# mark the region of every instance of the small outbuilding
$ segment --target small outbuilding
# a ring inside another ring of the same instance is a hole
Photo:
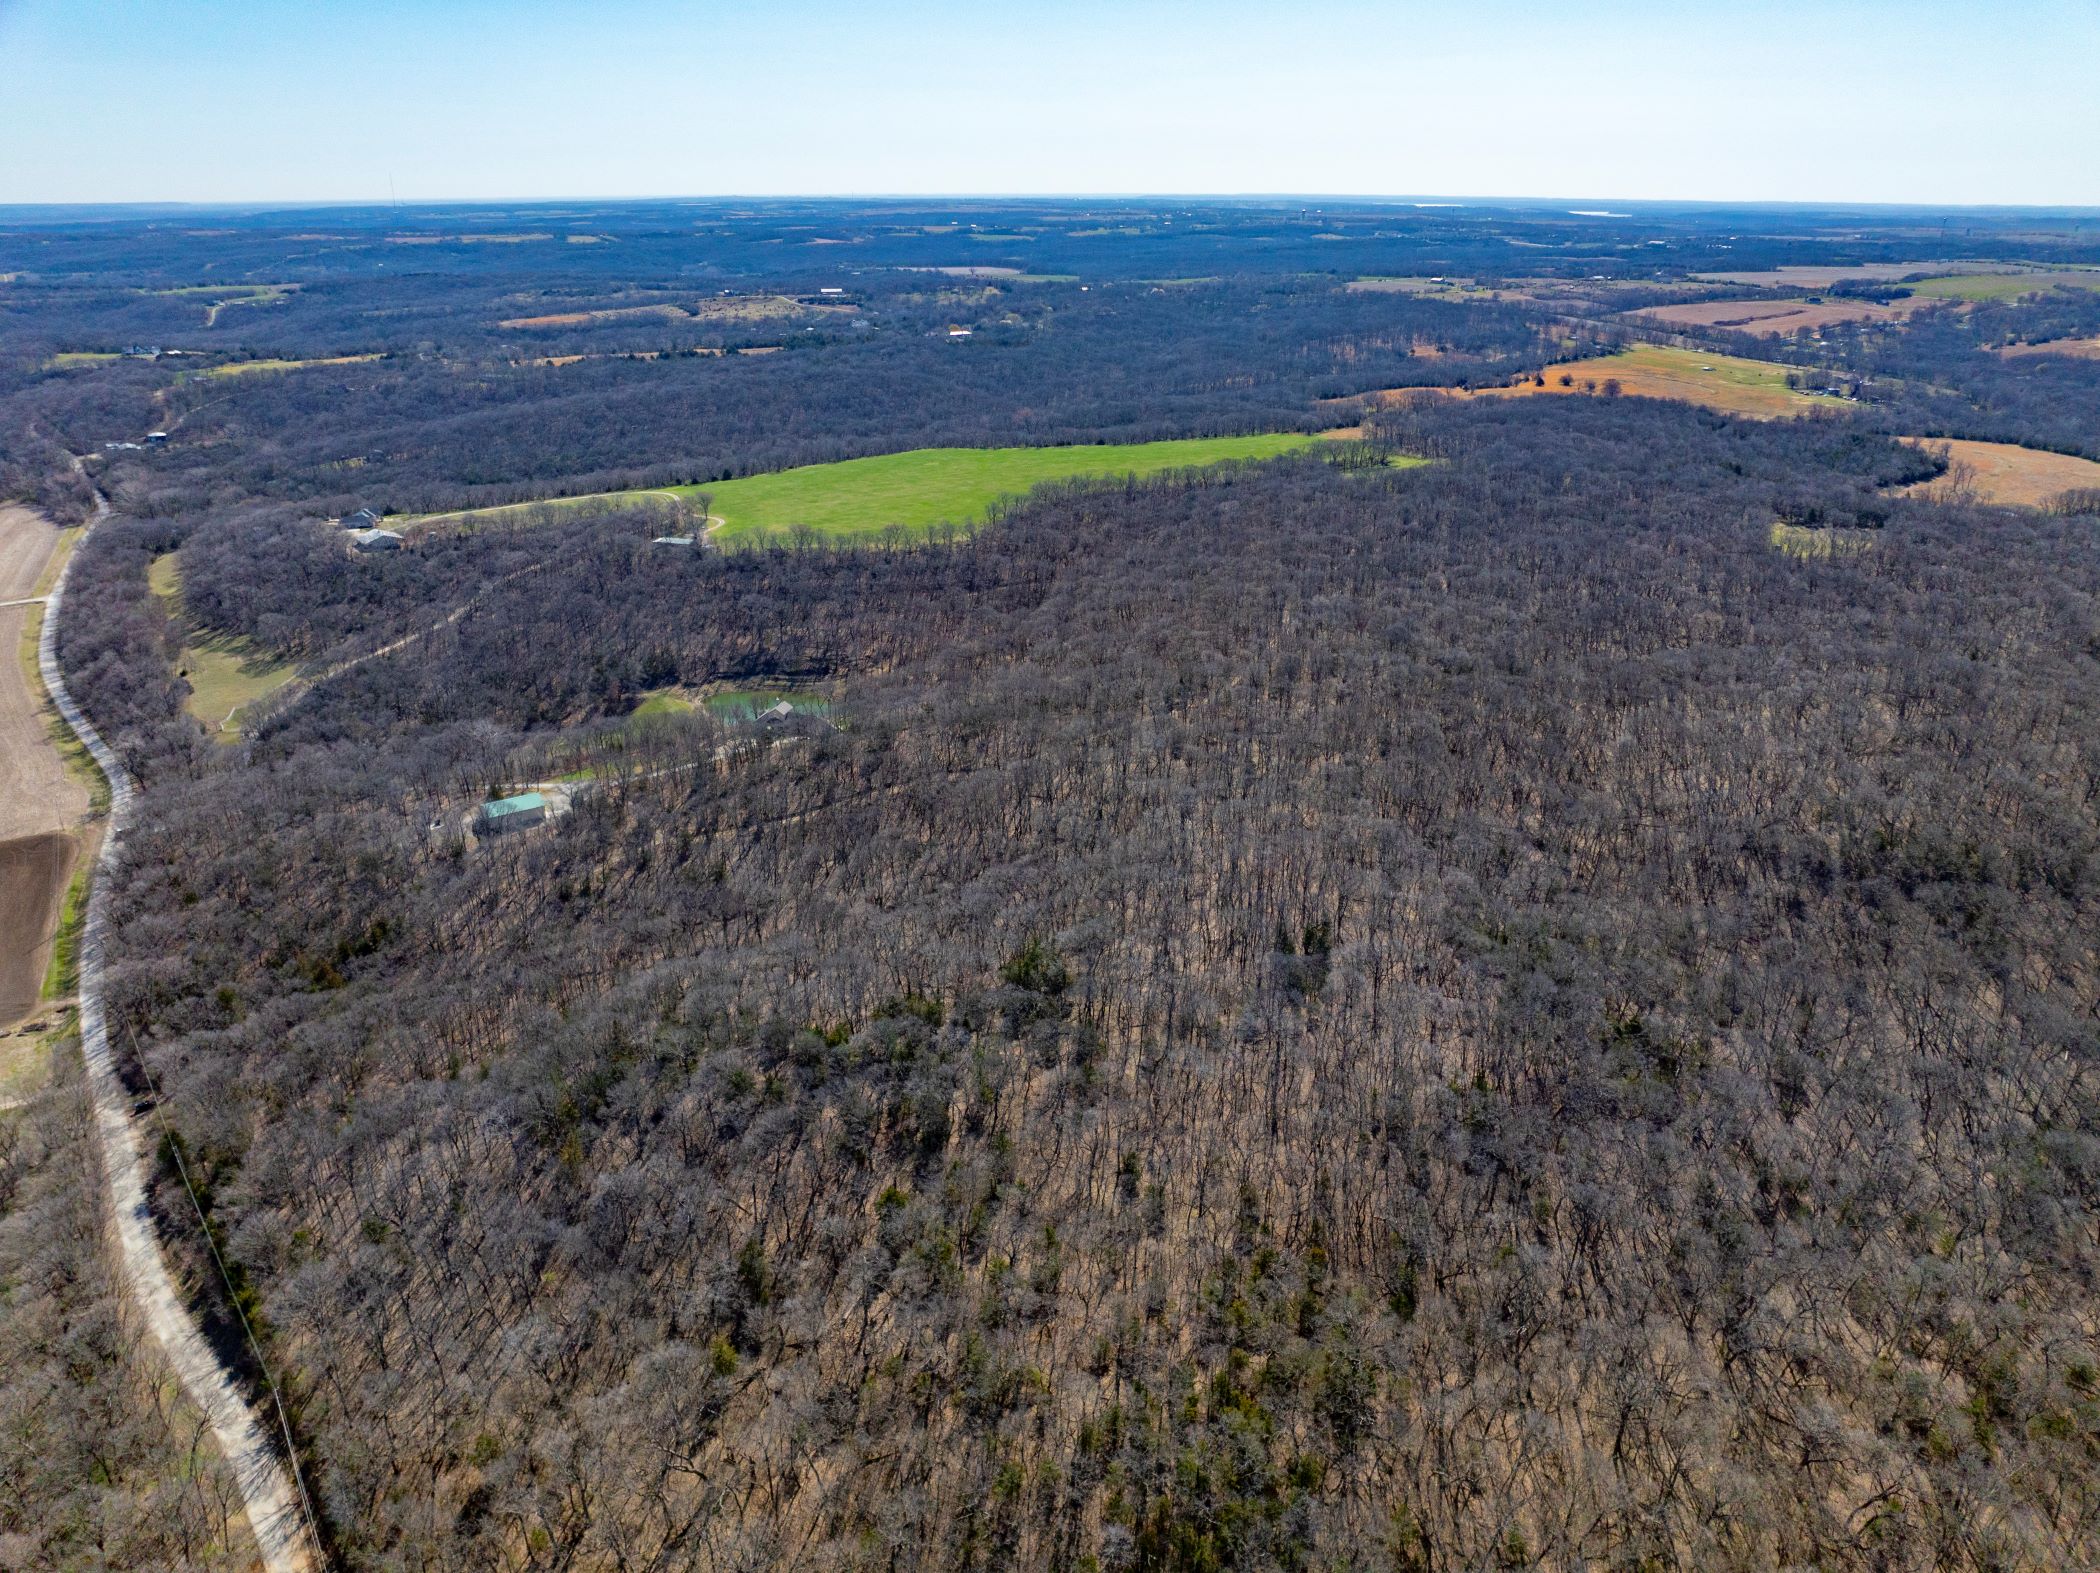
[[[479,828],[483,834],[498,834],[540,825],[548,818],[548,802],[541,792],[533,790],[483,803],[478,814]]]
[[[168,441],[169,435],[166,431],[153,431],[146,434],[146,442],[150,445],[159,445],[164,444]]]
[[[370,507],[366,507],[342,519],[341,523],[346,529],[359,530],[380,528],[383,515]]]
[[[352,548],[361,552],[392,551],[401,549],[404,544],[403,539],[398,533],[380,528],[362,528],[351,531]]]

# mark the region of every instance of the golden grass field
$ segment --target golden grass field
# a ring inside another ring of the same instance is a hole
[[[1898,494],[1957,501],[1971,496],[1975,501],[2007,506],[2043,507],[2069,491],[2100,489],[2100,463],[2082,458],[2009,444],[1964,440],[1905,438],[1916,447],[1946,449],[1953,466],[1946,477],[1900,489]]]
[[[1544,369],[1542,383],[1529,380],[1514,385],[1469,391],[1431,388],[1388,389],[1360,397],[1385,404],[1421,397],[1516,397],[1569,394],[1608,395],[1611,383],[1625,396],[1675,400],[1752,418],[1785,418],[1839,406],[1842,401],[1789,388],[1784,380],[1793,367],[1758,360],[1642,344],[1611,355],[1557,363]]]

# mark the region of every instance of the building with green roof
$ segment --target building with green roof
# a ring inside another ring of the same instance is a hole
[[[502,833],[544,823],[548,814],[548,803],[543,794],[534,790],[485,802],[479,810],[480,828],[486,833]]]

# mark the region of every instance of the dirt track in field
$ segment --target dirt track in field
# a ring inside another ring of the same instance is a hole
[[[68,772],[50,736],[48,711],[42,690],[25,665],[26,640],[42,608],[33,604],[0,606],[0,1029],[31,1013],[45,966],[65,884],[79,852],[78,830],[91,802],[86,788]],[[30,509],[0,504],[0,601],[21,601],[33,596],[59,542],[59,531]]]

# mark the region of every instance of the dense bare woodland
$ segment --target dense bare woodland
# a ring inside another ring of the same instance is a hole
[[[90,1112],[76,1067],[61,1063],[51,1095],[0,1123],[0,1345],[0,1476],[0,1563],[11,1568],[241,1568],[249,1557],[238,1491],[198,1417],[175,1393],[161,1351],[142,1327],[102,1249],[105,1229],[89,1132]]]
[[[1197,238],[1134,245],[1115,288],[1003,284],[968,346],[927,337],[954,313],[920,274],[871,276],[846,327],[782,354],[523,366],[491,320],[529,268],[443,250],[417,282],[312,274],[255,353],[381,352],[386,360],[209,387],[126,361],[66,375],[14,362],[0,393],[13,488],[72,496],[66,456],[114,422],[191,411],[170,446],[89,466],[121,505],[78,558],[59,650],[76,694],[140,770],[146,802],[113,893],[112,1027],[151,1073],[287,1399],[334,1560],[356,1569],[2044,1569],[2100,1563],[2100,1083],[2100,563],[2090,518],[1902,497],[1942,462],[1888,436],[1938,412],[1955,435],[2091,418],[2100,364],[2064,358],[2037,384],[1989,346],[2093,330],[2062,293],[1900,333],[1830,335],[1880,392],[1852,412],[1765,423],[1625,397],[1320,405],[1381,387],[1502,379],[1616,331],[1561,299],[1417,301],[1259,273],[1303,238],[1245,215]],[[352,446],[373,499],[412,507],[729,473],[912,444],[1318,427],[1344,413],[1369,425],[1314,455],[1135,482],[1057,486],[923,543],[668,553],[641,508],[433,532],[402,553],[354,557],[318,515]],[[183,713],[178,628],[147,567],[179,547],[186,618],[307,665],[228,748]],[[39,356],[167,309],[48,265],[19,311]],[[645,694],[790,683],[825,693],[828,723],[634,713]],[[496,788],[569,786],[574,811],[538,832],[466,842],[462,818]],[[35,246],[158,281],[154,243],[53,235]],[[166,1236],[201,1285],[203,1250],[164,1152]],[[0,1527],[42,1522],[77,1471],[60,1458]],[[1549,261],[1571,295],[1619,260],[1575,251]],[[1487,240],[1459,217],[1431,257],[1485,264]],[[1815,521],[1823,553],[1774,550],[1774,518]],[[220,243],[247,270],[284,261],[246,232]],[[1704,267],[1725,217],[1669,243]],[[1146,280],[1204,265],[1230,276],[1164,292]],[[1801,257],[1775,242],[1728,254],[1750,267]],[[603,305],[612,274],[562,284]],[[0,1253],[29,1238],[0,1204]],[[79,1432],[135,1435],[132,1411]]]

